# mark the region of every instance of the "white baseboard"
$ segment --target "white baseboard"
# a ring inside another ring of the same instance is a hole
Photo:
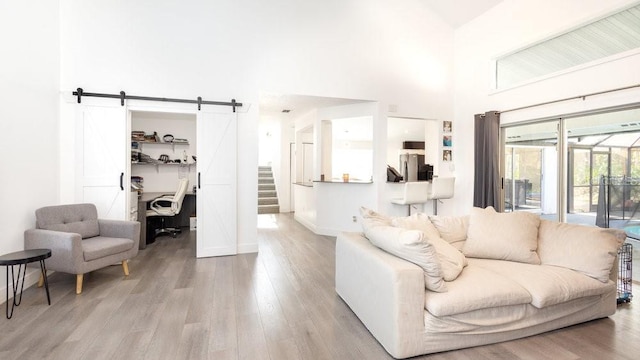
[[[318,227],[315,233],[319,235],[336,237],[342,232],[344,232],[341,230],[334,229],[328,228],[322,228]]]
[[[315,234],[319,235],[328,236],[332,236],[337,237],[343,230],[329,228],[319,227],[312,223],[306,219],[299,217],[294,214],[294,220],[295,220],[304,226]]]
[[[301,224],[314,233],[316,233],[316,225],[305,219],[294,214],[294,220],[295,220]]]
[[[257,243],[242,244],[238,245],[237,252],[238,250],[238,254],[251,253],[257,253],[258,251],[258,243],[256,242]]]

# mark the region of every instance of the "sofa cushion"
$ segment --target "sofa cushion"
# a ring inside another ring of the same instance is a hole
[[[396,256],[420,266],[424,270],[425,285],[428,290],[439,292],[445,292],[447,289],[438,257],[434,247],[426,241],[423,232],[416,230],[410,230],[388,226],[374,226],[365,230],[365,236],[370,240],[372,244]]]
[[[435,316],[445,316],[463,313],[476,310],[509,305],[529,304],[532,296],[518,283],[492,271],[475,265],[471,260],[469,264],[456,280],[447,284],[448,289],[447,293],[436,293],[427,291],[425,298],[425,309]]]
[[[432,223],[429,218],[429,216],[423,213],[418,213],[405,217],[396,217],[391,219],[391,224],[392,226],[415,230],[419,230],[423,231],[428,238],[439,238],[440,234],[437,229]]]
[[[525,212],[497,213],[491,206],[484,209],[473,207],[470,212],[469,225],[466,241],[463,248],[463,253],[469,257],[514,261],[535,264],[540,264],[540,260],[536,251],[538,244],[538,231],[540,219],[537,215]]]
[[[595,279],[570,269],[556,266],[544,265],[536,265],[506,261],[482,259],[469,259],[474,266],[493,271],[516,282],[530,293],[532,299],[531,304],[538,308],[554,305],[584,297],[604,294],[615,290],[616,284],[612,281],[605,284]]]
[[[133,247],[134,241],[130,239],[122,238],[116,238],[98,236],[82,240],[83,255],[85,261],[89,261],[115,254],[127,251]]]
[[[429,218],[438,231],[441,238],[453,245],[457,249],[462,251],[467,235],[469,223],[469,215],[463,216],[429,216]]]
[[[393,218],[391,222],[393,226],[413,230],[419,230],[423,232],[428,242],[435,248],[443,273],[443,277],[445,281],[452,281],[457,278],[467,264],[465,256],[456,248],[441,238],[438,231],[425,213],[419,213],[406,217]]]
[[[561,266],[578,271],[604,283],[608,281],[612,267],[616,258],[618,250],[626,238],[625,231],[613,229],[605,229],[574,224],[561,223],[542,219],[539,232],[539,246],[538,251],[542,264]]]
[[[66,205],[51,206],[40,208],[35,211],[36,217],[36,228],[40,229],[81,234],[82,239],[93,237],[99,235],[99,227],[97,217],[97,208],[92,204],[72,204]]]

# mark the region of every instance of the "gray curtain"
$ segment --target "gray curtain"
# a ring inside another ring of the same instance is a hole
[[[609,188],[606,179],[603,174],[599,179],[598,200],[596,218],[596,226],[605,228],[609,228],[609,210],[608,193]]]
[[[500,151],[499,134],[499,122],[500,114],[496,111],[490,111],[483,114],[475,114],[475,136],[474,157],[475,161],[474,192],[474,207],[479,207],[484,208],[490,206],[497,207],[500,197],[499,187],[501,182],[500,176],[499,155]]]

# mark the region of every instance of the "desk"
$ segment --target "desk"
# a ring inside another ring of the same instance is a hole
[[[143,192],[141,196],[138,199],[138,220],[141,224],[140,231],[139,249],[145,249],[147,244],[146,236],[147,220],[146,213],[149,208],[149,204],[154,200],[164,195],[175,193],[171,191],[165,192]],[[196,194],[192,192],[187,192],[183,200],[183,204],[180,213],[173,217],[165,219],[167,226],[178,227],[190,227],[190,217],[196,215]]]
[[[51,249],[31,249],[7,254],[0,256],[0,266],[6,266],[6,315],[7,319],[12,318],[14,307],[19,306],[21,302],[26,272],[26,266],[28,263],[40,261],[41,275],[43,277],[48,303],[50,306],[50,298],[46,273],[45,259],[51,257]],[[12,301],[11,312],[9,312],[9,266],[11,266],[12,285],[13,297]],[[18,269],[17,280],[14,274],[14,265],[19,265]],[[18,291],[18,286],[20,286],[20,298],[17,297]],[[22,277],[22,282],[20,285],[20,277]]]

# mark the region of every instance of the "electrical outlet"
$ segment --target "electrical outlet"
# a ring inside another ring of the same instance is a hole
[[[354,216],[353,215],[352,220],[355,224],[357,222],[357,218],[358,217]]]

